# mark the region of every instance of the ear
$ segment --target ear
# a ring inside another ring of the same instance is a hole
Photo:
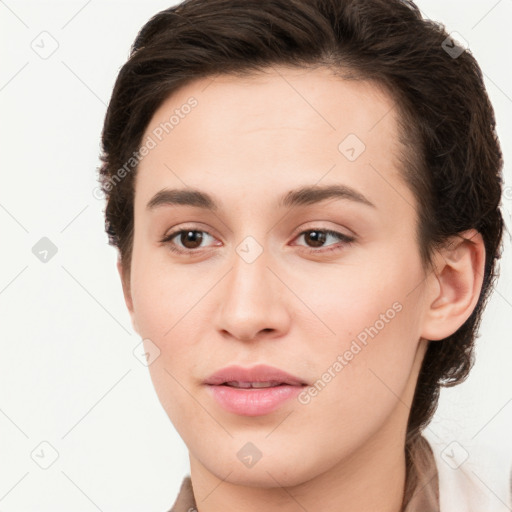
[[[483,281],[485,258],[485,246],[481,235],[476,229],[471,229],[451,238],[446,246],[438,250],[435,260],[435,266],[434,275],[430,276],[428,303],[423,325],[422,337],[429,340],[441,340],[453,334],[469,317],[473,311],[478,301]]]
[[[127,272],[125,272],[120,258],[118,258],[117,263],[117,267],[119,275],[121,280],[124,298],[126,305],[130,315],[133,329],[138,333],[138,328],[134,311],[132,298],[131,293],[130,281]]]

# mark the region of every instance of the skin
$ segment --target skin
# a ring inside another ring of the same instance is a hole
[[[147,126],[144,139],[193,95],[199,104],[141,161],[135,183],[133,256],[130,269],[118,265],[133,326],[149,349],[156,345],[161,353],[148,368],[160,402],[189,450],[192,482],[199,512],[269,510],[273,511],[334,510],[400,511],[405,479],[404,444],[408,415],[427,340],[442,340],[464,323],[476,305],[483,275],[484,251],[481,235],[473,230],[462,234],[471,241],[454,240],[450,247],[435,254],[435,272],[424,270],[415,236],[418,204],[401,175],[397,157],[400,150],[393,99],[373,83],[338,79],[325,69],[308,70],[280,67],[246,78],[219,76],[190,83],[163,102]],[[248,367],[264,362],[298,376],[312,386],[360,334],[398,301],[402,308],[307,405],[292,399],[271,414],[249,418],[224,411],[208,394],[202,381],[214,372],[233,363]],[[364,195],[375,207],[340,197],[291,209],[275,207],[279,197],[300,186],[342,184]],[[216,212],[186,205],[162,205],[151,210],[145,206],[161,188],[197,188],[212,195],[221,205]],[[355,161],[349,161],[337,148],[348,134],[355,134],[367,147]],[[250,264],[235,249],[250,235],[264,251]],[[247,468],[236,454],[249,441],[263,454],[256,464]],[[303,231],[328,228],[355,239],[350,244],[328,234],[323,245]],[[190,228],[202,232],[203,242],[177,235],[172,242],[160,243],[166,234]],[[172,253],[170,244],[194,255]]]

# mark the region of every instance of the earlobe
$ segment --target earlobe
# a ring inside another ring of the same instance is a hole
[[[121,280],[123,292],[125,303],[129,312],[131,319],[133,329],[138,333],[138,329],[135,317],[132,297],[131,293],[131,289],[129,279],[127,274],[124,270],[122,263],[119,258],[117,261],[117,267],[119,275]]]
[[[481,234],[474,229],[463,232],[449,241],[436,255],[436,268],[430,280],[432,293],[426,305],[427,309],[424,321],[422,337],[431,340],[441,340],[453,334],[470,316],[477,304],[482,286],[485,261],[485,246]]]

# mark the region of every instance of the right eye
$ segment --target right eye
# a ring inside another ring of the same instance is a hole
[[[210,234],[203,230],[188,228],[184,229],[176,230],[166,235],[160,242],[168,246],[169,250],[174,253],[190,255],[203,249],[204,248],[199,247],[206,237],[214,238]],[[174,241],[175,237],[181,245],[181,246]]]

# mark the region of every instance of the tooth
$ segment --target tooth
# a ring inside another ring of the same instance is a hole
[[[280,385],[281,383],[276,381],[256,382],[251,382],[230,381],[225,383],[227,385],[233,387],[241,388],[245,389],[254,388],[261,388],[272,387]]]
[[[274,383],[270,382],[255,382],[251,384],[253,388],[258,388],[271,387],[275,385]]]
[[[250,383],[235,381],[229,381],[231,382],[227,382],[226,384],[233,387],[246,388],[250,388],[251,386],[251,384]]]

